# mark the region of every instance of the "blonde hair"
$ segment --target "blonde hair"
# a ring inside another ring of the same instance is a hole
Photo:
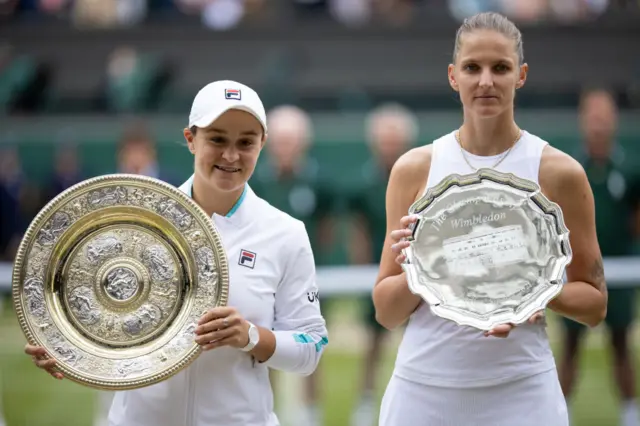
[[[455,44],[453,55],[453,62],[455,63],[458,53],[461,47],[461,37],[465,34],[480,30],[488,30],[495,31],[514,41],[516,46],[516,51],[520,65],[524,64],[524,55],[522,34],[515,24],[503,15],[493,12],[485,12],[477,14],[465,19],[459,28],[456,35]]]

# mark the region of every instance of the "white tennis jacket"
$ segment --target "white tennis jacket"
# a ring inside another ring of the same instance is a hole
[[[227,216],[214,215],[213,219],[223,241],[229,264],[229,306],[235,307],[245,319],[257,325],[274,330],[277,345],[273,355],[266,363],[253,362],[251,356],[239,350],[225,347],[205,352],[185,370],[163,382],[144,388],[116,393],[109,414],[109,426],[278,426],[279,422],[273,410],[273,396],[269,378],[269,368],[305,375],[313,373],[328,342],[326,325],[319,306],[314,259],[304,224],[275,208],[257,196],[247,184],[243,196]],[[193,176],[179,188],[191,197]]]

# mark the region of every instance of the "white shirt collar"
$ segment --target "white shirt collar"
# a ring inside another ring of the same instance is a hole
[[[240,225],[244,223],[249,217],[250,206],[256,197],[256,195],[247,183],[241,196],[229,212],[224,216],[213,213],[212,219],[218,218],[233,224]],[[194,174],[190,178],[179,187],[180,190],[193,199],[193,194],[192,190],[193,186]]]

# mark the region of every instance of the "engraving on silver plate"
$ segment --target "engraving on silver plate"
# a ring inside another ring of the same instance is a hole
[[[198,261],[199,271],[199,278],[204,281],[209,281],[215,276],[216,272],[215,270],[214,255],[213,250],[209,247],[205,246],[196,250],[196,256]]]
[[[162,321],[162,311],[157,307],[150,304],[144,304],[135,312],[125,317],[122,326],[124,332],[131,336],[138,336],[155,327]]]
[[[97,323],[101,317],[101,311],[96,305],[92,291],[89,287],[80,286],[71,291],[69,295],[68,302],[71,311],[78,320],[83,324],[88,326]]]
[[[90,207],[95,208],[99,208],[121,204],[127,199],[127,189],[121,186],[116,186],[114,187],[109,187],[103,188],[93,191],[88,194],[88,202]]]
[[[44,246],[53,244],[68,227],[71,223],[71,218],[65,213],[60,211],[55,213],[48,223],[40,230],[37,239],[38,243]]]
[[[25,297],[27,301],[27,308],[31,315],[35,317],[42,317],[45,312],[44,288],[42,280],[34,277],[30,277],[25,281],[24,290]]]
[[[124,267],[118,267],[109,271],[106,277],[105,288],[106,293],[115,300],[122,301],[128,300],[136,294],[139,288],[139,284],[137,276],[130,268]]]
[[[93,264],[99,263],[105,259],[123,253],[123,244],[119,239],[112,235],[108,234],[97,236],[91,243],[87,245],[85,256],[88,261]]]
[[[57,329],[49,334],[48,339],[52,346],[54,351],[58,354],[62,361],[71,365],[76,366],[83,358],[81,353],[75,348],[69,345],[68,343]]]
[[[115,368],[120,378],[124,378],[135,377],[143,374],[151,370],[152,366],[147,359],[134,358],[136,359],[130,359],[118,360],[115,364]]]
[[[157,209],[159,213],[170,221],[181,231],[188,229],[192,223],[192,218],[185,208],[179,204],[175,200],[165,199],[158,204]]]
[[[419,219],[406,252],[407,260],[403,267],[406,272],[410,289],[428,302],[435,314],[458,323],[486,330],[502,323],[523,323],[538,310],[544,309],[546,305],[561,289],[564,269],[571,260],[568,233],[559,207],[545,198],[535,183],[491,170],[482,169],[471,175],[461,176],[453,175],[431,190],[411,207],[409,214],[418,214]]]
[[[139,206],[148,208],[152,206],[156,199],[156,194],[147,190],[143,189],[136,188],[131,191],[131,195],[130,197],[133,203],[134,204]]]
[[[142,252],[141,255],[142,262],[149,268],[151,275],[155,281],[161,282],[170,280],[175,275],[175,270],[172,257],[164,246],[160,245],[154,245],[146,247]]]

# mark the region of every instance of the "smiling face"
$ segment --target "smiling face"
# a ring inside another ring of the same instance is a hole
[[[454,64],[449,65],[448,74],[451,87],[459,93],[465,112],[483,118],[491,118],[512,110],[515,96],[515,90],[523,86],[526,80],[528,68],[526,64],[520,65],[520,61],[515,40],[507,37],[498,31],[482,29],[461,34],[460,47],[457,52]]]
[[[185,129],[184,134],[190,150],[195,157],[195,174],[209,186],[223,192],[238,190],[242,188],[254,172],[261,150],[266,139],[260,122],[251,114],[240,110],[228,110],[206,128],[198,128],[194,135],[189,129]]]

